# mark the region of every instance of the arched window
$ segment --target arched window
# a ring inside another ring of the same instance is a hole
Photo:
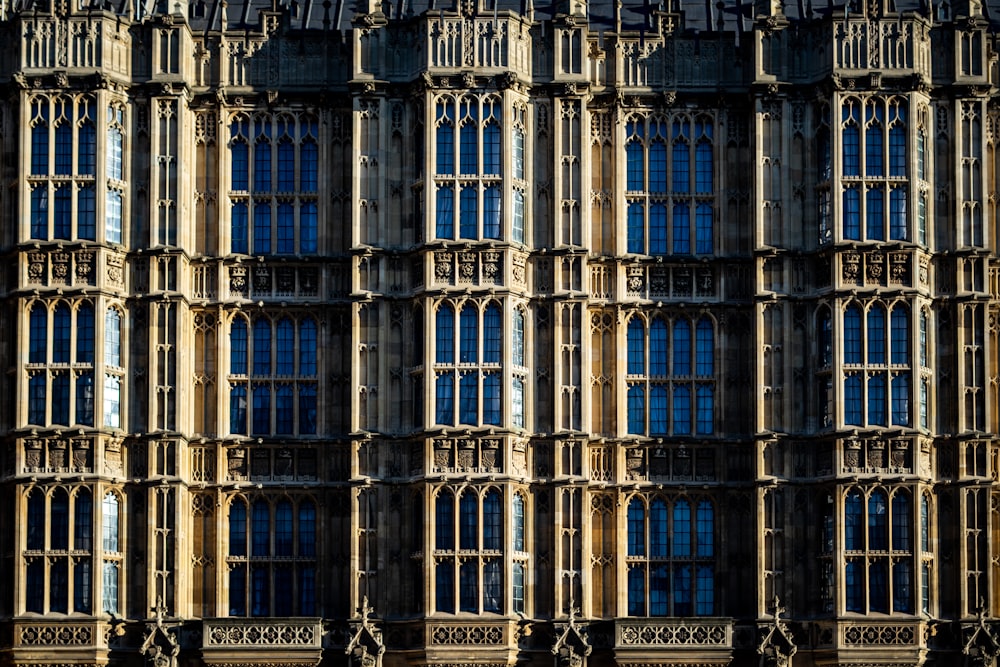
[[[858,364],[862,363],[861,343],[861,309],[856,305],[851,305],[844,312],[844,362],[847,364]]]
[[[866,106],[865,157],[866,166],[865,173],[867,177],[879,177],[884,175],[884,146],[883,141],[884,123],[884,112],[881,102],[877,100],[872,100]]]
[[[247,371],[247,325],[244,319],[238,317],[233,320],[230,331],[230,373],[234,375],[246,375]]]
[[[451,116],[452,112],[451,105],[448,101],[437,103],[436,157],[437,155],[436,171],[437,175],[454,175],[454,128]]]
[[[641,122],[630,121],[626,126],[626,134],[629,138],[626,144],[626,188],[630,191],[641,191],[645,189],[644,152],[643,140],[644,128]]]
[[[45,363],[48,338],[47,321],[47,312],[44,305],[38,301],[31,309],[29,320],[29,363]]]
[[[435,548],[438,550],[444,550],[449,551],[454,549],[454,497],[450,492],[442,491],[438,496],[436,501],[435,522]]]
[[[880,490],[876,490],[871,493],[868,502],[868,550],[888,551],[888,531],[887,520],[888,508],[885,493]]]
[[[627,336],[627,372],[631,375],[645,375],[645,331],[642,320],[638,317],[632,317],[628,323]]]
[[[500,496],[497,491],[491,490],[486,493],[483,502],[483,550],[500,550],[502,546],[502,512]]]
[[[886,360],[886,352],[885,309],[880,305],[876,304],[871,307],[868,313],[867,320],[868,364],[885,364]]]
[[[106,311],[105,322],[105,362],[109,365],[117,367],[122,367],[121,352],[121,316],[118,310],[114,308],[110,308]]]
[[[54,313],[53,324],[52,363],[70,363],[70,344],[72,324],[71,323],[71,314],[67,305],[60,303],[55,309]]]
[[[513,539],[513,547],[515,551],[522,552],[526,551],[525,532],[525,502],[523,497],[519,494],[515,494],[513,498],[513,523],[512,527]]]
[[[473,305],[470,304],[463,307],[460,314],[460,363],[478,363],[478,313]]]
[[[249,252],[248,239],[248,211],[247,204],[240,202],[233,205],[231,211],[231,252],[245,254]]]
[[[645,525],[645,509],[641,500],[633,497],[628,506],[627,518],[628,524],[628,556],[644,556],[646,552]]]
[[[274,535],[274,557],[290,557],[294,555],[294,541],[293,518],[292,503],[287,499],[283,499],[276,504],[274,522],[275,522]]]
[[[513,364],[519,366],[525,366],[525,318],[523,310],[517,307],[514,311],[513,322],[513,331],[512,350]]]
[[[78,551],[90,551],[92,544],[93,502],[91,492],[85,488],[80,488],[75,494],[74,509],[73,548]]]
[[[449,364],[454,363],[454,310],[449,304],[442,304],[439,308],[436,315],[436,354],[435,359],[437,363]]]
[[[112,493],[107,493],[104,498],[102,504],[103,546],[104,551],[116,552],[120,551],[119,544],[119,504],[117,496]]]
[[[842,109],[842,164],[843,176],[860,176],[860,136],[858,108],[858,101],[854,99],[846,99]]]
[[[848,551],[858,551],[864,548],[863,536],[862,507],[862,500],[860,492],[855,489],[849,492],[845,499],[845,522],[844,526],[845,548]]]
[[[262,317],[255,320],[253,326],[253,375],[258,376],[270,375],[271,371],[271,321]]]
[[[234,501],[230,507],[229,514],[229,556],[247,556],[247,512],[246,505],[241,501]]]
[[[478,526],[479,522],[478,513],[479,509],[477,495],[471,491],[467,491],[460,497],[460,509],[459,513],[460,523],[459,548],[463,550],[478,548]]]
[[[299,375],[305,377],[314,377],[317,372],[317,335],[316,324],[314,320],[310,318],[306,318],[301,321],[299,325]]]

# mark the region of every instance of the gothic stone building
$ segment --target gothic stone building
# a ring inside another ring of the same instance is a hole
[[[434,0],[336,2],[0,0],[0,431],[0,662],[4,667],[619,666],[988,666],[1000,655],[1000,240],[998,236],[998,39],[990,8],[975,0],[930,3],[721,2]]]

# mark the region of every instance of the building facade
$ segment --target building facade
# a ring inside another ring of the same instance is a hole
[[[272,3],[0,1],[0,367],[0,397],[0,664],[11,667],[188,667],[425,666],[994,665],[1000,650],[1000,449],[998,419],[1000,280],[997,229],[998,43],[990,7],[973,0],[915,6],[883,0],[851,5],[690,3],[469,0]]]

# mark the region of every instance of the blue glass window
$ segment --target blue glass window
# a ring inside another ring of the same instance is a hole
[[[75,550],[90,550],[92,543],[92,518],[93,503],[90,491],[85,488],[81,488],[76,492],[74,504],[74,526],[73,530],[74,538],[73,542]]]
[[[889,175],[896,177],[906,175],[906,129],[902,124],[897,123],[892,125],[889,131]],[[920,174],[918,174],[919,179],[924,177]]]
[[[664,376],[668,374],[668,329],[667,324],[662,317],[655,317],[650,325],[649,376]]]
[[[486,424],[499,425],[501,417],[501,384],[500,375],[496,373],[488,373],[483,375],[483,422]]]
[[[299,176],[299,184],[302,192],[316,192],[317,188],[317,175],[319,171],[319,150],[316,146],[316,142],[311,139],[305,139],[299,147],[299,159],[300,163]],[[294,189],[294,185],[289,189]]]
[[[629,123],[626,132],[634,137],[626,145],[626,189],[630,191],[644,191],[644,150],[641,140],[642,128],[634,123]]]
[[[78,363],[93,363],[94,357],[94,339],[95,333],[94,324],[95,322],[93,306],[88,303],[84,302],[77,308],[76,323],[76,357],[75,361]]]
[[[254,239],[253,248],[254,254],[270,254],[271,250],[271,208],[270,204],[264,203],[259,203],[254,206]]]
[[[435,605],[437,612],[454,613],[455,609],[454,578],[454,567],[451,560],[437,563],[435,570],[435,579],[436,583],[435,598]]]
[[[679,500],[675,502],[673,513],[673,527],[672,542],[673,546],[672,553],[672,557],[689,557],[692,555],[691,532],[691,515],[690,504],[685,500]]]
[[[308,500],[301,502],[299,509],[298,544],[298,553],[299,557],[315,557],[316,553],[316,509],[314,503]]]
[[[300,214],[300,228],[299,249],[302,254],[312,254],[316,253],[318,248],[317,221],[317,208],[315,203],[305,203],[301,205]]]
[[[666,434],[668,430],[668,394],[666,386],[662,385],[652,385],[650,389],[649,416],[649,430],[651,435],[659,435]]]
[[[117,614],[118,610],[119,582],[119,568],[118,564],[112,561],[105,561],[103,565],[103,587],[102,606],[104,613],[111,614]]]
[[[673,208],[673,240],[672,238],[673,252],[676,254],[686,254],[690,253],[690,210],[688,204],[676,204]]]
[[[293,555],[294,544],[293,531],[293,515],[291,502],[285,499],[278,502],[275,507],[274,548],[274,556],[279,557],[289,557]]]
[[[32,308],[30,312],[29,335],[29,363],[46,363],[46,352],[48,340],[47,319],[47,311],[42,303],[36,303]]]
[[[861,313],[860,308],[856,305],[851,305],[844,311],[844,362],[847,364],[858,364],[862,363],[861,343]]]
[[[512,387],[511,408],[513,425],[518,428],[524,428],[525,424],[524,419],[524,406],[525,384],[524,379],[515,376],[512,383]]]
[[[316,434],[316,417],[317,413],[316,398],[316,388],[313,386],[300,386],[299,391],[299,435]]]
[[[37,123],[32,129],[31,175],[40,176],[48,175],[48,167],[49,159],[48,155],[49,147],[49,132],[48,125],[43,121]],[[47,118],[47,112],[42,116]]]
[[[67,305],[61,303],[55,309],[53,323],[52,363],[69,363],[70,359],[71,319],[71,313]]]
[[[256,565],[251,568],[251,614],[256,617],[268,616],[270,614],[269,573],[266,565]]]
[[[478,229],[478,208],[477,193],[475,187],[463,187],[460,192],[460,208],[459,212],[460,238],[476,238]]]
[[[700,376],[707,376],[714,374],[714,335],[712,323],[709,319],[703,317],[698,322],[696,329],[696,374]]]
[[[437,158],[436,171],[437,175],[454,175],[454,128],[450,122],[448,106],[439,102],[438,111],[439,125],[437,129],[436,154]]]
[[[849,612],[864,612],[864,596],[863,563],[855,559],[849,559],[846,564],[845,569],[845,594],[846,610]]]
[[[645,252],[644,229],[645,222],[643,204],[636,202],[629,203],[627,214],[627,252],[640,254]]]
[[[703,558],[709,558],[714,556],[714,509],[711,503],[706,500],[698,502],[696,518],[697,536],[697,545],[696,556]]]
[[[77,194],[77,234],[78,238],[86,240],[96,240],[96,198],[94,186],[87,185],[81,187]]]
[[[233,434],[247,434],[247,423],[246,419],[247,407],[247,392],[246,387],[241,385],[232,387],[230,393],[230,432]]]
[[[459,567],[460,603],[460,611],[473,613],[478,612],[479,593],[478,592],[478,568],[475,561],[464,561]]]
[[[869,240],[884,240],[884,200],[883,191],[878,187],[874,187],[866,192],[866,238]]]
[[[89,371],[84,371],[79,374],[76,379],[75,396],[75,422],[84,425],[93,426],[94,422],[94,396],[93,373]]]
[[[666,254],[668,246],[667,241],[667,210],[665,205],[661,204],[652,204],[649,209],[649,254]]]
[[[710,565],[698,565],[697,570],[695,610],[695,614],[700,615],[712,615],[714,612],[714,567]]]
[[[247,371],[247,329],[245,320],[241,318],[237,317],[232,322],[230,334],[230,373],[234,375],[245,375]]]
[[[30,215],[31,227],[31,238],[36,239],[44,239],[48,238],[48,190],[46,185],[42,184],[38,184],[33,187],[31,191],[31,211]]]
[[[478,505],[477,498],[474,492],[470,490],[462,494],[459,503],[460,532],[459,539],[459,548],[465,550],[478,549]]]
[[[885,311],[883,307],[876,304],[868,311],[867,320],[868,360],[868,364],[886,364],[886,332]]]
[[[666,144],[660,139],[656,139],[649,145],[649,176],[648,191],[654,193],[665,193],[668,191],[667,184],[667,151]]]
[[[862,392],[861,377],[857,375],[848,375],[844,381],[844,413],[845,423],[849,425],[862,425]]]
[[[860,240],[861,229],[860,228],[860,195],[857,187],[846,187],[843,192],[843,235],[845,239],[852,240]]]
[[[474,175],[478,173],[478,139],[477,135],[478,131],[476,124],[468,122],[460,127],[460,173],[463,175]],[[473,119],[475,116],[474,107],[463,105],[463,107],[472,109]]]
[[[437,189],[436,204],[436,236],[440,238],[454,238],[454,190],[449,186],[442,186]]]
[[[483,325],[483,362],[488,364],[501,362],[501,344],[502,330],[500,308],[495,304],[491,304],[484,310]],[[463,310],[463,336],[464,334],[464,324],[465,310]],[[475,335],[474,329],[471,334]],[[471,326],[475,326],[474,321]]]
[[[641,375],[645,374],[645,333],[643,323],[639,317],[634,317],[628,322],[627,335],[627,373],[631,375]]]
[[[643,570],[638,567],[633,567],[628,570],[628,614],[631,616],[645,616],[645,579]]]
[[[314,320],[307,318],[300,322],[299,329],[299,376],[312,377],[316,375],[317,353],[317,341],[316,324]]]
[[[454,549],[454,500],[452,494],[442,491],[436,501],[435,538],[435,549],[449,551]]]
[[[294,350],[295,343],[294,326],[291,320],[287,317],[282,317],[277,324],[276,367],[276,374],[280,376],[289,376],[294,374],[294,359],[295,355]]]
[[[454,363],[454,311],[450,305],[446,304],[442,304],[439,308],[436,315],[436,354],[435,359],[436,363],[444,363],[449,364]]]
[[[58,488],[51,494],[49,517],[50,538],[49,546],[50,550],[67,550],[69,543],[69,502],[67,492],[62,488]]]
[[[56,187],[54,195],[53,208],[53,228],[54,238],[61,239],[70,239],[71,235],[72,209],[72,197],[71,190],[69,186],[64,185]]]
[[[697,434],[712,434],[714,431],[714,391],[712,387],[708,385],[699,385],[696,392],[697,402]]]
[[[871,377],[868,382],[868,420],[870,424],[883,426],[887,424],[886,417],[886,395],[885,378],[883,374],[878,374]]]
[[[292,192],[295,188],[295,151],[294,146],[291,141],[286,138],[278,142],[278,191],[283,192]]]
[[[707,254],[713,252],[713,213],[711,205],[703,203],[696,206],[696,252],[700,254]]]
[[[888,534],[887,519],[888,507],[885,493],[880,490],[876,490],[871,493],[868,502],[868,550],[884,551],[888,550]]]
[[[518,179],[525,179],[525,132],[519,128],[515,128],[513,132],[513,155],[514,177]]]
[[[897,305],[892,310],[890,318],[891,324],[891,363],[904,365],[909,364],[909,313],[905,306]]]
[[[440,424],[445,424],[450,425],[454,423],[454,374],[450,372],[438,374],[436,381],[436,422]]]
[[[645,402],[644,391],[641,386],[633,385],[628,388],[627,399],[627,423],[628,433],[633,434],[645,434]]]
[[[483,502],[483,549],[488,550],[500,550],[502,543],[502,512],[500,495],[497,491],[492,490],[486,493]]]
[[[501,173],[501,154],[500,150],[501,142],[501,132],[498,123],[491,121],[486,123],[483,129],[483,173],[486,174],[496,175]]]
[[[483,611],[488,612],[499,613],[501,609],[502,593],[503,587],[502,585],[501,564],[499,559],[495,558],[486,561],[483,567],[483,586],[484,590],[483,603]]]
[[[460,363],[478,363],[478,315],[474,306],[470,304],[463,307],[460,316]]]
[[[524,601],[525,573],[525,568],[523,563],[515,562],[513,566],[512,600],[514,613],[523,613],[525,609]]]
[[[237,203],[232,206],[231,213],[231,248],[233,253],[248,253],[248,212],[246,203]]]
[[[114,494],[109,492],[105,496],[102,503],[102,522],[103,528],[102,543],[104,551],[115,552],[120,552],[119,541],[119,504],[118,497]]]
[[[673,391],[673,429],[675,434],[684,435],[691,433],[691,412],[690,389],[685,386],[676,386]]]
[[[72,173],[72,155],[73,145],[72,128],[67,122],[62,122],[56,126],[55,135],[55,165],[54,174],[61,175],[68,175]]]
[[[254,148],[254,190],[257,192],[266,192],[271,190],[271,145],[266,142],[257,142]]]
[[[253,370],[253,374],[258,376],[269,375],[271,371],[271,322],[265,318],[259,318],[254,321],[253,327],[254,331]]]
[[[291,385],[287,384],[282,384],[277,387],[275,393],[275,426],[274,433],[284,435],[293,433],[293,412],[294,408],[293,389]]]
[[[28,416],[29,423],[34,424],[44,424],[46,419],[46,377],[42,374],[34,374],[29,377],[28,391],[29,395]]]
[[[230,507],[229,516],[229,556],[246,556],[247,541],[246,539],[247,531],[247,514],[246,505],[240,501],[234,501]]]
[[[898,186],[890,189],[889,231],[891,240],[908,240],[906,216],[906,209],[907,189],[903,186]]]
[[[286,254],[294,253],[294,214],[292,205],[288,203],[282,203],[278,205],[277,214],[277,253]]]
[[[691,335],[689,322],[685,319],[679,319],[674,322],[673,357],[673,374],[676,376],[686,376],[691,374]]]
[[[459,414],[460,423],[474,425],[478,423],[478,374],[474,373],[465,373],[460,375],[460,388]]]
[[[265,434],[270,432],[270,410],[271,400],[269,387],[265,386],[256,386],[253,390],[252,434]]]
[[[513,547],[515,551],[521,552],[525,552],[525,502],[523,497],[519,494],[515,494],[513,500]]]
[[[245,597],[246,577],[246,572],[245,565],[238,565],[230,570],[229,575],[229,614],[232,616],[246,616],[246,601]]]
[[[69,425],[69,395],[70,381],[69,376],[65,373],[60,373],[53,376],[51,380],[52,399],[51,412],[51,420],[53,424],[64,425]]]
[[[501,239],[501,218],[500,214],[501,204],[500,191],[497,186],[490,186],[485,188],[483,196],[484,200],[483,235],[486,238],[497,239]]]
[[[249,146],[243,141],[235,141],[231,147],[231,188],[235,191],[244,191],[248,190],[249,158]]]
[[[251,550],[251,556],[260,557],[266,557],[271,555],[270,546],[270,509],[266,501],[261,499],[254,502],[252,507]]]
[[[848,101],[843,107],[843,120],[846,124],[842,131],[842,146],[843,176],[860,176],[860,130],[857,124],[857,114],[854,101]]]
[[[856,490],[852,490],[845,498],[845,526],[844,530],[845,538],[845,549],[848,551],[855,551],[864,549],[863,536],[862,509],[862,500],[860,492]]]
[[[83,613],[89,614],[91,609],[91,564],[89,560],[81,558],[73,565],[74,575],[74,600],[73,611]]]
[[[672,147],[672,188],[674,193],[688,193],[690,189],[690,154],[689,145],[683,137],[682,132],[686,131],[687,126],[675,121],[674,128],[674,134],[675,140]]]
[[[882,124],[883,112],[881,107],[871,103],[866,110],[866,122],[868,123],[865,134],[865,144],[866,176],[871,177],[884,176],[884,161],[883,128]]]
[[[696,162],[696,185],[695,192],[705,194],[713,192],[713,150],[710,142],[702,140],[696,144],[695,160]],[[705,125],[704,129],[711,137],[711,126]]]
[[[645,509],[641,500],[634,498],[629,502],[627,513],[628,535],[628,556],[642,556],[646,554],[645,525]]]
[[[910,404],[909,395],[910,391],[908,374],[902,373],[892,378],[891,385],[891,395],[892,425],[909,426],[910,422]]]

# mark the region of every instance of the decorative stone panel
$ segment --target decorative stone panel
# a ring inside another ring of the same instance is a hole
[[[503,473],[503,460],[504,440],[498,437],[473,438],[463,437],[439,438],[432,441],[433,451],[433,472],[444,473]]]
[[[909,438],[874,439],[848,439],[842,441],[843,469],[844,473],[901,473],[910,474],[914,473],[913,458],[915,449],[913,440]]]
[[[322,625],[317,621],[297,621],[285,620],[272,622],[257,620],[250,621],[234,619],[206,619],[204,623],[203,636],[203,648],[248,646],[261,647],[286,647],[321,648]]]
[[[427,625],[427,643],[431,645],[507,646],[508,638],[508,628],[506,624],[477,623],[473,624],[457,623],[436,623]]]
[[[639,621],[621,620],[616,623],[616,647],[649,647],[686,646],[726,648],[732,648],[732,627],[730,623],[721,623],[717,621],[698,621],[693,619],[675,620],[670,618],[662,621]]]

